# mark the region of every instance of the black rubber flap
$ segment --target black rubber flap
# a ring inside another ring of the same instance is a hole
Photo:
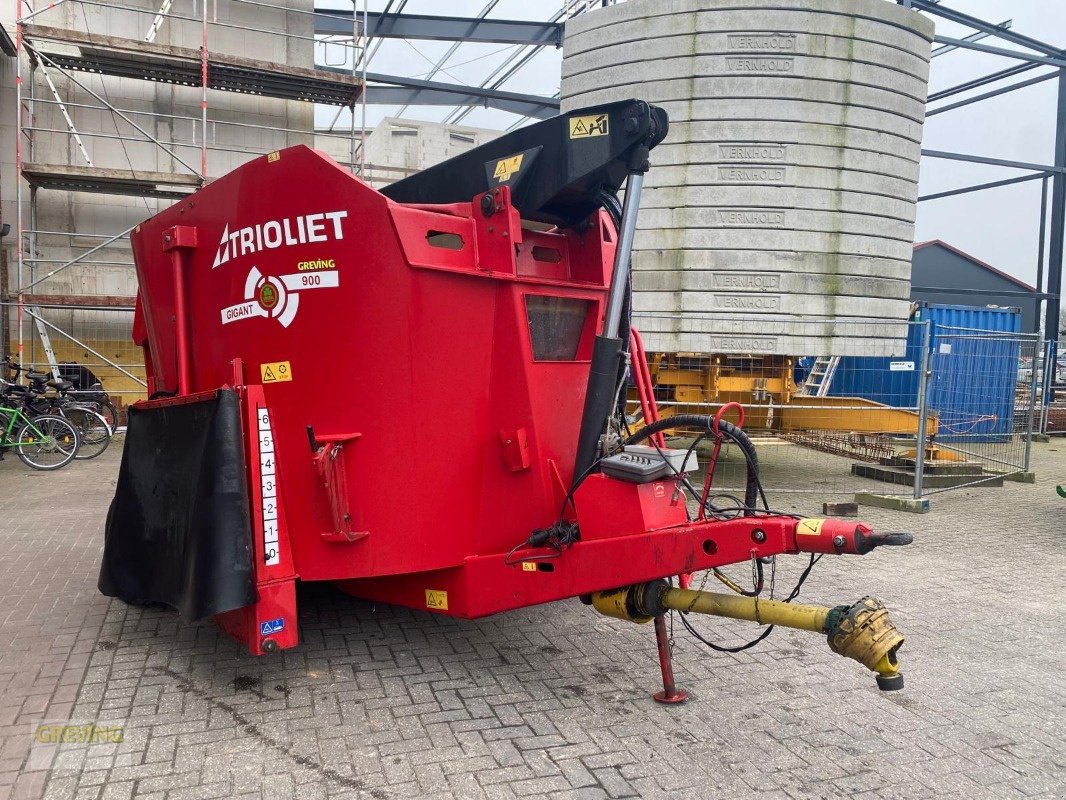
[[[119,478],[107,520],[103,561],[98,586],[102,593],[129,602],[159,602],[174,607],[188,620],[196,620],[252,604],[255,600],[252,536],[242,431],[237,393],[231,390],[220,390],[212,400],[151,409],[131,408]]]

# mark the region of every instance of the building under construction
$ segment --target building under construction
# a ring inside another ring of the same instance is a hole
[[[495,104],[515,113],[539,116],[556,113],[558,100],[514,97],[505,92],[366,73],[372,51],[386,38],[442,38],[440,30],[412,29],[401,0],[371,14],[362,1],[346,12],[316,10],[312,0],[152,0],[23,2],[17,20],[6,3],[1,16],[0,103],[10,112],[0,115],[0,195],[3,223],[0,322],[0,349],[42,369],[67,360],[88,366],[124,406],[144,395],[142,360],[130,340],[137,286],[128,242],[131,231],[143,220],[254,157],[303,143],[325,152],[373,185],[383,185],[489,140],[497,132],[466,125],[388,119],[373,131],[365,126],[367,103],[402,107],[406,103],[458,107]],[[513,39],[525,56],[562,39],[557,20],[499,32],[466,25],[454,33],[456,41]],[[554,31],[555,41],[536,32]]]

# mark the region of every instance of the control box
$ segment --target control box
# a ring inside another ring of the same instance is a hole
[[[660,448],[642,445],[629,445],[624,448],[623,452],[607,457],[600,462],[602,472],[607,476],[633,483],[642,484],[668,477],[674,474],[694,471],[699,467],[694,450],[686,460],[689,451],[682,449]]]

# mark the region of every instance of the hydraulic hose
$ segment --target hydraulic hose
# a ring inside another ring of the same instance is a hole
[[[747,509],[755,509],[759,498],[758,457],[754,446],[749,437],[738,427],[724,420],[719,420],[719,431],[738,445],[745,455],[746,469],[746,480],[744,504]],[[713,418],[707,415],[679,414],[652,423],[642,428],[627,439],[624,444],[628,445],[637,443],[660,431],[684,426],[702,428],[713,434]]]

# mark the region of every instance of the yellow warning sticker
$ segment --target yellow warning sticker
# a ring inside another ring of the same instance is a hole
[[[268,383],[292,381],[292,371],[290,361],[283,361],[281,362],[273,362],[261,364],[261,375],[262,383]]]
[[[524,154],[518,154],[498,161],[493,176],[499,183],[503,183],[509,180],[514,174],[520,170],[523,162]]]
[[[797,534],[806,535],[819,535],[826,520],[824,519],[806,518],[800,520],[797,529]]]
[[[425,589],[426,603],[426,607],[430,609],[448,611],[448,593],[444,590],[435,590]]]
[[[602,114],[600,115],[594,115],[571,117],[569,121],[570,138],[584,138],[607,135],[608,133],[608,114]]]
[[[272,163],[280,160],[280,151],[273,151],[267,155],[268,163]]]
[[[520,563],[523,571],[537,571],[538,568],[535,562],[524,561]]]

